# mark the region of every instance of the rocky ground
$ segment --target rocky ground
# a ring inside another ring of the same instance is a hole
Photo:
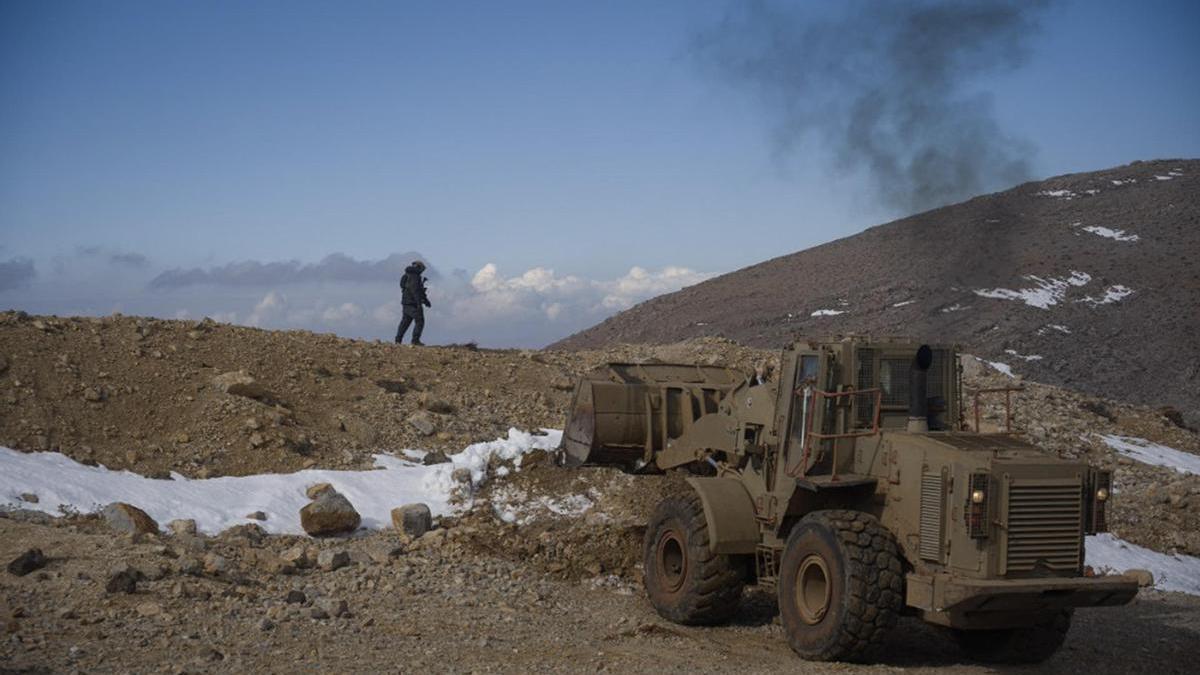
[[[894,669],[981,672],[940,632],[908,620],[868,667],[797,662],[781,637],[771,596],[752,592],[730,628],[684,628],[660,621],[640,592],[639,544],[648,512],[661,495],[677,487],[678,476],[631,476],[604,467],[568,471],[542,457],[483,485],[470,508],[414,540],[392,529],[342,538],[268,536],[248,525],[209,538],[186,533],[130,534],[115,532],[99,515],[59,518],[13,510],[0,517],[0,564],[34,547],[43,552],[45,565],[21,576],[0,571],[0,672],[222,672],[319,670],[492,672],[561,671],[832,671]],[[192,477],[322,468],[366,468],[379,448],[438,448],[449,452],[502,434],[509,426],[562,428],[572,376],[606,361],[720,362],[747,369],[772,355],[711,337],[667,346],[625,346],[590,352],[489,351],[464,346],[418,349],[296,332],[271,332],[216,324],[127,318],[63,319],[0,314],[0,443],[24,451],[56,449],[76,459],[153,475],[175,470]],[[1117,477],[1110,521],[1118,536],[1153,549],[1200,555],[1200,477],[1123,459],[1097,437],[1100,433],[1139,437],[1200,454],[1200,437],[1157,411],[1022,381],[1015,400],[1016,430],[1051,451],[1113,468]],[[1200,636],[1200,599],[1147,591],[1129,608],[1080,612],[1065,649],[1042,668],[1047,672],[1182,671]],[[968,359],[965,377],[967,390],[1015,382]],[[985,427],[1002,423],[1003,407],[992,399],[982,414]]]

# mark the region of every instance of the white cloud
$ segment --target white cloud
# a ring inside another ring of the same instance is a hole
[[[321,314],[322,320],[327,323],[336,323],[360,319],[364,314],[364,310],[356,304],[351,302],[346,302],[336,306],[327,308]]]

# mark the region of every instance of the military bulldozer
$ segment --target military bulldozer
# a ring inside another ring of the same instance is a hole
[[[643,544],[645,586],[650,601],[662,617],[683,624],[718,624],[733,617],[746,584],[775,590],[783,627],[793,650],[807,660],[859,659],[907,613],[950,630],[973,658],[1003,662],[1038,662],[1061,647],[1076,607],[1125,605],[1137,594],[1137,582],[1125,576],[1088,576],[1084,566],[1084,535],[1103,531],[1112,475],[1079,462],[1056,459],[1010,433],[979,433],[964,421],[961,374],[956,347],[854,337],[792,344],[782,351],[777,377],[769,380],[719,366],[614,363],[580,378],[560,449],[566,465],[611,464],[639,473],[688,469],[688,491],[661,500],[648,525]]]

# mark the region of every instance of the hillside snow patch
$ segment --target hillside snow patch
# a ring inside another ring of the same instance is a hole
[[[1097,435],[1111,448],[1117,452],[1142,463],[1170,468],[1178,472],[1200,475],[1200,455],[1188,453],[1141,438],[1104,434]]]
[[[1117,302],[1134,293],[1132,289],[1122,285],[1114,285],[1105,289],[1104,294],[1098,297],[1088,296],[1076,301],[1085,303],[1093,307]]]
[[[1067,292],[1071,287],[1081,287],[1090,282],[1092,278],[1088,273],[1072,270],[1070,276],[1065,278],[1053,277],[1046,279],[1033,275],[1027,275],[1022,277],[1035,283],[1032,287],[1015,290],[1005,288],[985,289],[974,289],[975,294],[986,298],[1010,300],[1019,300],[1030,306],[1045,309],[1055,305],[1064,300]]]
[[[118,501],[134,504],[163,525],[173,519],[194,519],[201,532],[214,535],[232,526],[254,522],[244,516],[257,510],[267,514],[267,520],[258,524],[274,534],[303,534],[298,511],[309,502],[304,493],[307,486],[326,481],[348,498],[361,515],[363,526],[374,530],[390,526],[390,509],[409,503],[424,502],[436,516],[450,514],[470,506],[470,489],[486,481],[491,460],[511,461],[519,468],[521,456],[535,449],[549,450],[558,446],[562,432],[548,429],[541,435],[510,429],[506,438],[473,444],[450,456],[450,462],[425,467],[413,459],[426,454],[419,451],[375,455],[375,469],[358,471],[306,470],[288,474],[268,474],[193,480],[173,472],[171,480],[150,479],[130,472],[82,465],[59,453],[24,453],[0,447],[0,508],[36,509],[56,516],[68,512],[92,512]],[[461,467],[471,471],[470,487],[453,480],[452,473]],[[21,493],[35,493],[39,499],[34,505],[20,500]],[[496,472],[503,475],[507,470],[502,465]]]
[[[834,316],[839,315],[845,313],[845,310],[827,309],[820,309],[811,313],[811,317]]]
[[[1035,193],[1039,196],[1062,199],[1072,199],[1077,195],[1069,189],[1059,189],[1057,190],[1045,190]]]
[[[1123,540],[1110,533],[1102,533],[1085,538],[1086,563],[1098,572],[1120,574],[1132,569],[1146,569],[1154,575],[1154,588],[1163,591],[1169,591],[1200,595],[1200,558],[1177,554],[1171,555],[1144,548]]]
[[[1082,230],[1099,236],[1122,242],[1135,242],[1140,240],[1139,235],[1126,232],[1120,229],[1116,230],[1101,226],[1084,226]]]

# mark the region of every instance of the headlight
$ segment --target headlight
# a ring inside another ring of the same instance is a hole
[[[977,504],[982,504],[985,500],[986,495],[983,490],[975,489],[971,494],[971,499],[972,503]],[[1098,497],[1099,499],[1103,499],[1102,497]]]
[[[1095,496],[1096,500],[1102,502],[1107,500],[1109,493],[1107,489],[1102,487],[1097,490]]]

